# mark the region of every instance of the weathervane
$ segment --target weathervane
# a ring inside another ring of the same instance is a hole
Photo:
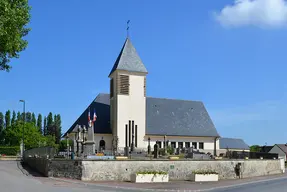
[[[127,37],[129,37],[129,26],[130,20],[128,20],[127,23]]]

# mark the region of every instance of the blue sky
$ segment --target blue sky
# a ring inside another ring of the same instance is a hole
[[[46,115],[50,111],[61,114],[62,118],[63,131],[67,130],[99,92],[109,92],[109,82],[108,75],[126,38],[126,21],[130,19],[130,36],[132,41],[149,72],[147,80],[147,92],[149,96],[203,101],[221,136],[242,138],[249,144],[270,144],[287,142],[286,120],[287,116],[287,96],[286,59],[287,31],[285,26],[287,22],[287,7],[283,0],[239,0],[234,5],[234,0],[226,0],[214,1],[207,0],[157,1],[148,0],[144,1],[123,0],[87,1],[72,0],[68,1],[50,0],[29,0],[32,7],[31,31],[27,38],[29,42],[28,48],[21,54],[20,58],[12,62],[13,69],[10,73],[0,72],[1,89],[0,102],[1,111],[12,110],[23,110],[18,99],[25,99],[27,104],[27,110]]]

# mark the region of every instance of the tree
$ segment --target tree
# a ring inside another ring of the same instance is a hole
[[[31,122],[35,124],[33,125],[36,125],[36,118],[34,113],[32,113]]]
[[[43,131],[43,135],[46,136],[47,134],[47,119],[48,118],[44,117],[44,122]]]
[[[37,127],[40,133],[42,133],[42,115],[40,114],[38,114],[37,123]]]
[[[0,70],[3,70],[9,72],[11,68],[10,64],[9,66],[10,59],[15,58],[19,58],[19,53],[24,50],[28,46],[28,41],[22,38],[29,34],[30,28],[25,27],[30,21],[30,11],[31,7],[28,4],[28,0],[0,0],[0,58]]]
[[[254,145],[250,146],[250,152],[260,152],[260,146],[258,145]]]
[[[16,113],[13,109],[12,116],[11,124],[13,125],[16,121]]]
[[[53,127],[53,114],[51,112],[48,114],[47,121],[47,135],[53,135],[54,134]]]
[[[4,128],[4,116],[2,112],[0,112],[0,144],[2,144],[3,140],[4,136],[3,138]]]
[[[58,113],[58,115],[55,115],[54,118],[54,127],[56,142],[56,144],[60,144],[61,138],[61,117]]]
[[[18,110],[17,115],[17,121],[22,121],[23,120],[21,116],[21,114]]]
[[[6,110],[5,119],[5,127],[8,128],[6,127],[10,126],[11,122],[11,113],[9,109],[7,112]]]
[[[54,139],[49,137],[46,137],[39,133],[38,128],[32,123],[27,122],[25,125],[24,130],[24,138],[25,148],[27,149],[36,148],[42,146],[46,146],[47,144],[50,146],[55,146],[55,143],[53,143]],[[5,143],[11,146],[19,146],[22,139],[23,127],[22,128],[23,124],[20,120],[13,125],[13,129],[12,127],[8,127],[5,131]]]
[[[26,119],[25,117],[26,121],[27,123],[28,121],[28,123],[32,121],[32,114],[30,112],[26,112]]]
[[[67,139],[69,140],[65,139],[63,140],[61,140],[59,144],[59,151],[67,151],[67,142],[68,142],[70,147],[74,146],[73,145],[73,140]]]

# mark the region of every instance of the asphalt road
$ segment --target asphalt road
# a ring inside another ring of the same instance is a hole
[[[287,192],[287,175],[281,175],[280,178],[275,177],[269,178],[261,178],[265,180],[264,183],[259,179],[236,181],[223,181],[216,183],[203,183],[203,184],[188,182],[179,183],[179,182],[163,184],[158,184],[154,185],[146,184],[118,183],[84,183],[80,181],[66,180],[46,178],[32,172],[26,170],[21,166],[20,162],[14,161],[0,161],[0,191],[11,192],[15,191],[24,192],[40,191],[43,192],[115,192],[129,192],[152,191],[190,191],[190,192],[194,191],[233,192]]]
[[[211,191],[216,192],[287,192],[287,179],[285,176],[285,178],[268,181],[261,183],[257,183],[242,185],[229,188],[222,189],[216,190],[216,189]]]

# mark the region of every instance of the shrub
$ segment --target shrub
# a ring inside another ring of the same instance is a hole
[[[164,173],[164,175],[168,173],[167,172],[161,171],[139,171],[135,174],[155,174],[153,175],[159,174],[163,175]]]
[[[159,151],[159,155],[164,155],[162,156],[166,155],[165,152],[164,148],[161,148],[157,151]]]
[[[169,154],[173,154],[174,149],[169,145],[168,147],[167,145],[167,153]]]
[[[16,154],[20,151],[20,147],[18,146],[11,147],[5,146],[0,146],[0,154],[10,155],[13,156],[18,155]]]
[[[219,174],[215,171],[211,170],[199,170],[197,171],[193,171],[193,174],[201,174],[205,175],[210,174]]]

